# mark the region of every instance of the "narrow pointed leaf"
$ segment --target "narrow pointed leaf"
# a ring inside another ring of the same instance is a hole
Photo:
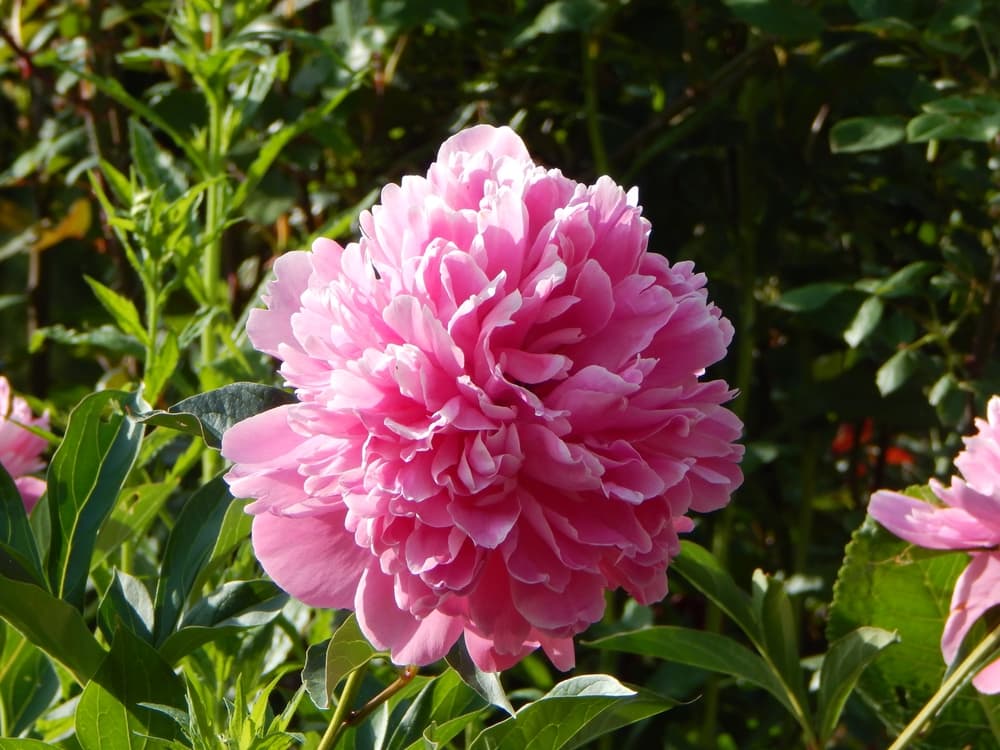
[[[681,542],[681,554],[671,563],[671,568],[682,575],[686,580],[714,603],[741,628],[751,641],[760,646],[762,642],[760,628],[753,611],[749,595],[740,588],[729,574],[709,551],[690,541],[685,540]]]
[[[833,643],[823,659],[817,705],[818,730],[820,742],[825,745],[833,734],[847,700],[865,669],[884,648],[900,641],[895,632],[873,627],[862,627],[848,633]]]
[[[226,485],[220,475],[203,486],[190,497],[181,512],[166,544],[155,599],[155,642],[161,645],[174,630],[185,603],[200,572],[209,559],[225,514],[232,500]]]
[[[4,468],[0,464],[0,558],[6,556],[11,558],[13,563],[27,573],[30,580],[40,585],[46,585],[39,554],[28,516],[25,510],[22,498],[13,480]],[[3,564],[0,560],[0,572],[3,572]]]
[[[594,647],[643,655],[684,664],[738,678],[764,689],[777,699],[794,715],[795,710],[780,679],[761,657],[730,638],[715,633],[674,626],[660,626],[610,636],[590,643]]]
[[[48,568],[52,589],[63,599],[79,607],[82,603],[92,555],[100,527],[111,511],[125,480],[137,457],[144,427],[128,415],[145,409],[141,396],[118,391],[102,391],[87,396],[71,413],[65,435],[50,464],[47,475],[48,501],[52,524],[52,534]]]
[[[89,276],[84,275],[84,279],[90,287],[98,301],[111,316],[117,326],[124,332],[134,337],[145,347],[148,342],[147,333],[142,323],[137,309],[132,301]]]

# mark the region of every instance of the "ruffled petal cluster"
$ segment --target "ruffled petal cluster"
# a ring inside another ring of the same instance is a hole
[[[994,396],[988,403],[986,420],[976,419],[977,434],[964,438],[965,448],[954,461],[962,476],[953,476],[949,487],[931,479],[930,487],[943,504],[938,507],[892,491],[878,491],[872,497],[868,512],[892,533],[918,546],[934,549],[967,550],[972,559],[956,583],[941,643],[945,663],[951,664],[957,657],[962,641],[975,623],[986,611],[1000,603],[1000,495],[1000,397]],[[972,680],[976,688],[985,693],[1000,693],[1000,659],[980,671]]]
[[[10,385],[6,377],[0,375],[0,463],[13,479],[28,512],[32,510],[46,489],[45,481],[32,475],[41,471],[46,467],[42,455],[47,445],[46,440],[26,430],[23,426],[40,427],[47,430],[49,426],[47,414],[36,418],[25,400],[12,394]]]
[[[254,550],[268,574],[290,593],[313,606],[353,609],[366,636],[399,663],[427,664],[444,656],[460,636],[481,670],[502,671],[540,646],[560,669],[574,665],[572,637],[603,616],[605,589],[622,587],[643,604],[659,600],[667,591],[666,567],[678,550],[678,534],[693,527],[687,512],[720,509],[740,482],[741,422],[722,405],[734,395],[724,381],[700,381],[705,368],[723,357],[734,330],[707,297],[704,275],[646,251],[650,224],[642,218],[635,190],[627,193],[607,177],[585,186],[534,163],[521,140],[511,129],[476,126],[446,141],[425,176],[409,176],[381,191],[381,203],[361,216],[362,239],[343,247],[327,239],[278,259],[263,309],[252,312],[247,331],[256,348],[281,360],[280,373],[299,401],[240,422],[224,435],[222,453],[235,464],[226,476],[234,496],[252,498]]]

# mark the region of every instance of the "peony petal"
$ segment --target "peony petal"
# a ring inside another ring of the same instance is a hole
[[[1000,530],[985,527],[980,520],[960,508],[940,508],[902,494],[883,490],[875,493],[871,498],[868,509],[869,514],[894,534],[916,545],[932,549],[967,549],[992,546],[1000,542]]]
[[[375,568],[370,568],[365,571],[358,585],[354,603],[359,625],[367,638],[378,648],[389,649],[394,663],[401,665],[410,664],[427,665],[444,657],[463,632],[462,619],[436,612],[421,620],[396,608],[392,577],[384,575]]]
[[[452,156],[471,153],[486,152],[495,157],[505,156],[522,161],[530,161],[530,155],[523,142],[511,128],[505,127],[494,128],[488,125],[477,125],[462,131],[445,141],[438,151],[437,161],[447,163]]]
[[[992,662],[985,667],[973,678],[972,682],[976,689],[985,694],[996,694],[1000,693],[1000,659]]]
[[[354,536],[344,528],[346,509],[342,508],[322,515],[289,518],[265,513],[254,517],[252,536],[255,554],[266,572],[279,586],[300,600],[314,607],[349,608],[353,605],[355,592],[366,566],[370,564],[371,558],[367,551],[355,545]]]
[[[15,485],[21,496],[25,507],[26,512],[30,513],[46,490],[46,482],[41,479],[33,477],[18,477],[15,481]]]
[[[1000,602],[1000,554],[994,552],[972,553],[972,560],[957,580],[952,598],[949,617],[946,622],[941,641],[942,653],[947,664],[951,664],[957,655],[963,640],[976,621],[988,610]]]

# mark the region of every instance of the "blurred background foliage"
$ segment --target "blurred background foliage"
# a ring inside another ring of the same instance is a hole
[[[377,201],[379,186],[425,168],[446,136],[476,122],[511,124],[538,159],[583,182],[605,173],[627,186],[636,185],[653,230],[650,248],[674,260],[693,259],[737,333],[729,357],[714,370],[741,392],[734,407],[746,421],[746,482],[727,511],[702,521],[695,534],[746,586],[754,566],[783,575],[794,597],[802,654],[822,652],[834,581],[850,534],[861,522],[871,488],[901,487],[950,473],[950,462],[988,395],[999,392],[1000,256],[998,225],[1000,5],[984,0],[554,0],[248,0],[243,1],[3,0],[0,7],[0,366],[21,392],[52,408],[55,421],[95,386],[119,387],[142,380],[157,407],[236,380],[274,382],[273,366],[251,350],[241,330],[274,257],[323,235],[345,242],[357,236],[357,213]],[[691,703],[626,736],[632,746],[761,748],[794,745],[795,723],[750,690],[720,687],[696,669],[579,648],[582,669],[604,670]],[[656,621],[728,631],[728,626],[676,577],[672,597],[651,611],[617,600],[594,636]],[[837,740],[845,747],[879,746],[883,731],[860,701],[851,703]],[[509,687],[544,690],[553,680],[542,660],[530,659],[509,678]],[[178,448],[148,461],[201,460],[207,477],[217,460]],[[205,656],[199,670],[221,674]],[[130,567],[142,571],[142,545]],[[254,569],[244,547],[238,565]]]

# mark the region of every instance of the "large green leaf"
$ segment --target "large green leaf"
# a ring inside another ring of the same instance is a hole
[[[155,642],[161,645],[174,630],[188,596],[199,574],[209,559],[225,514],[232,501],[227,486],[221,477],[216,477],[193,494],[187,501],[177,520],[166,545],[155,597]]]
[[[116,634],[111,649],[94,678],[83,691],[76,712],[76,736],[83,750],[105,750],[109,748],[135,750],[161,746],[148,738],[155,737],[170,740],[179,735],[179,726],[163,713],[140,705],[144,703],[154,703],[181,708],[185,705],[185,693],[182,681],[152,647],[135,637],[129,630],[122,628]]]
[[[643,692],[627,687],[609,675],[585,675],[568,679],[558,684],[545,696],[522,707],[516,715],[486,729],[477,736],[470,746],[470,750],[569,750],[583,746],[597,737],[663,712],[675,705],[673,701],[647,692]]]
[[[64,666],[81,685],[86,683],[97,670],[106,653],[94,637],[79,611],[69,604],[56,598],[38,586],[0,576],[0,617],[6,620],[32,643]]]
[[[209,446],[220,447],[223,433],[231,426],[261,412],[278,406],[295,402],[295,397],[283,390],[253,383],[240,382],[232,384],[185,399],[166,410],[148,411],[138,416],[139,421],[171,428],[202,437]]]
[[[955,581],[968,562],[968,555],[962,552],[942,553],[915,547],[892,536],[869,517],[852,538],[836,582],[827,635],[832,643],[861,626],[872,626],[899,633],[899,643],[880,656],[859,678],[858,692],[892,730],[898,732],[939,687],[945,670],[939,645]],[[931,732],[919,741],[919,747],[947,750],[966,746],[983,747],[983,737],[992,737],[991,725],[1000,724],[1000,699],[979,695],[968,687],[951,702],[934,722]]]
[[[48,564],[49,578],[53,590],[64,600],[81,608],[95,542],[102,523],[111,511],[126,478],[138,454],[144,427],[128,415],[142,410],[145,406],[139,395],[116,391],[103,391],[87,395],[71,413],[65,435],[50,464],[47,476],[48,504],[52,522],[52,533]]]
[[[609,636],[590,643],[594,647],[642,655],[679,663],[735,677],[764,689],[782,703],[788,711],[794,714],[795,710],[787,689],[776,674],[761,657],[730,638],[716,633],[675,626],[659,626]]]

